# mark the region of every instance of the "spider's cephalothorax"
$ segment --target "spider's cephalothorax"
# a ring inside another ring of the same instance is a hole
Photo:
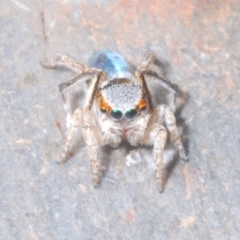
[[[93,180],[96,186],[100,181],[99,165],[98,156],[99,148],[104,145],[110,145],[115,148],[121,143],[123,139],[128,141],[132,146],[143,145],[153,145],[153,156],[156,167],[157,186],[161,192],[163,188],[163,154],[167,138],[167,133],[169,133],[178,150],[182,160],[187,161],[183,146],[177,130],[174,112],[174,106],[175,92],[171,86],[170,82],[166,81],[155,72],[149,69],[150,64],[154,62],[154,54],[150,53],[146,54],[137,71],[134,72],[130,64],[120,55],[115,52],[107,50],[102,50],[94,53],[91,59],[88,67],[75,61],[74,59],[64,55],[57,58],[43,65],[46,67],[54,67],[60,65],[70,68],[78,73],[75,77],[59,85],[67,113],[67,124],[69,131],[61,156],[61,162],[65,162],[69,154],[69,151],[78,129],[81,127],[85,141],[88,147],[89,154],[89,158],[92,168]],[[71,104],[74,99],[76,104]],[[77,97],[80,101],[76,101]]]
[[[105,113],[114,120],[124,120],[133,120],[141,111],[146,109],[147,105],[147,96],[144,89],[142,84],[134,75],[133,69],[126,61],[122,56],[114,52],[105,50],[96,52],[90,61],[90,66],[103,70],[105,74],[105,81],[99,86],[98,93],[96,97],[98,102],[98,106],[101,112]]]

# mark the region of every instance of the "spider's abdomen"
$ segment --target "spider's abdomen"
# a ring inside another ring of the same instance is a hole
[[[132,67],[122,56],[117,53],[113,51],[107,50],[100,50],[95,52],[91,58],[89,63],[90,67],[102,69],[105,73],[106,75],[106,79],[120,78],[128,76],[128,75],[133,73],[133,71]]]

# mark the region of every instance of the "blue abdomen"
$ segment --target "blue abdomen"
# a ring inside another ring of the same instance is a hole
[[[101,69],[106,73],[106,77],[107,79],[111,79],[116,77],[120,78],[121,77],[125,77],[133,73],[133,70],[131,66],[122,56],[117,53],[113,51],[107,50],[98,50],[100,51],[96,51],[90,59],[90,61],[89,66],[92,67]]]

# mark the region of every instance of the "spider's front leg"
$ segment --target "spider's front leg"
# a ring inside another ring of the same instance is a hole
[[[164,191],[163,190],[163,163],[164,149],[166,144],[167,136],[167,131],[169,132],[172,140],[173,140],[176,147],[178,149],[181,160],[188,161],[188,159],[185,153],[182,142],[178,133],[175,117],[168,107],[164,105],[160,105],[157,109],[155,115],[155,121],[148,128],[145,135],[145,144],[153,144],[153,149],[154,161],[156,165],[156,175],[157,185],[160,192]],[[161,124],[165,123],[166,128]]]
[[[163,181],[164,177],[163,170],[163,165],[164,149],[166,144],[167,136],[167,131],[165,127],[159,124],[157,124],[155,123],[151,128],[146,131],[145,142],[147,144],[153,145],[153,156],[156,167],[156,180],[157,186],[160,192],[164,191],[163,190]]]
[[[66,161],[69,151],[71,145],[75,138],[78,128],[82,126],[83,135],[86,143],[88,147],[89,158],[92,168],[92,174],[94,183],[94,187],[98,185],[100,181],[99,171],[98,154],[98,149],[102,142],[102,136],[100,131],[97,126],[96,119],[94,118],[94,114],[92,110],[92,105],[94,101],[96,91],[98,87],[99,82],[103,79],[104,75],[102,72],[96,72],[92,78],[92,82],[87,96],[84,108],[77,108],[74,112],[71,121],[70,129],[67,137],[65,145],[62,151],[61,157],[61,161],[64,162]]]
[[[171,139],[174,143],[176,148],[178,149],[180,157],[181,160],[187,162],[188,160],[187,156],[186,156],[182,141],[177,129],[175,116],[174,115],[172,111],[167,106],[163,105],[161,105],[159,109],[159,112],[161,116],[164,116],[164,121],[166,125],[168,132],[170,133]]]
[[[88,148],[88,152],[89,158],[91,164],[92,174],[94,184],[94,188],[98,186],[100,181],[99,160],[99,148],[101,144],[102,146],[102,134],[98,128],[91,112],[89,111],[84,111],[83,120],[83,135]]]
[[[60,158],[60,163],[65,163],[68,157],[70,148],[74,140],[78,130],[81,125],[82,127],[83,117],[83,110],[79,108],[77,109],[76,109],[71,120],[70,125],[69,132],[68,132],[64,147],[63,146],[62,152]]]
[[[61,163],[62,163],[66,162],[72,142],[74,141],[76,135],[79,128],[82,127],[83,135],[88,148],[88,152],[89,158],[91,164],[93,181],[94,181],[94,186],[97,186],[99,184],[100,180],[99,172],[98,153],[99,146],[101,145],[101,134],[99,130],[97,128],[95,122],[91,113],[89,110],[79,108],[75,110],[75,111],[72,118],[70,127],[65,144],[62,150],[62,152],[60,158]]]
[[[166,144],[167,136],[167,132],[164,126],[156,126],[155,129],[156,133],[157,133],[154,144],[153,150],[153,154],[154,160],[156,167],[156,178],[157,186],[160,192],[164,191],[163,190],[163,182],[164,178],[163,169],[163,165],[164,149]]]

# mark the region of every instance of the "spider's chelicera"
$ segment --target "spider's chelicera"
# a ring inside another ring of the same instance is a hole
[[[65,55],[60,56],[47,63],[43,64],[45,67],[52,68],[61,65],[77,72],[77,75],[58,86],[63,98],[65,108],[67,112],[67,125],[69,129],[68,135],[61,156],[61,162],[65,162],[69,154],[70,148],[79,128],[82,129],[83,135],[88,148],[89,159],[91,164],[93,180],[96,186],[100,183],[99,150],[102,145],[110,145],[115,148],[121,143],[123,139],[128,141],[132,146],[143,145],[153,145],[153,157],[156,167],[156,172],[157,186],[161,192],[163,189],[163,155],[168,133],[170,134],[171,138],[179,152],[181,160],[187,161],[182,142],[178,133],[174,114],[175,106],[174,102],[175,98],[175,92],[170,83],[148,67],[153,63],[155,58],[153,53],[147,53],[136,72],[134,72],[131,66],[122,56],[115,52],[107,50],[100,50],[93,55],[90,61],[89,67],[86,66]],[[72,96],[71,91],[80,87],[76,95],[81,95],[81,100],[76,107],[72,107],[71,100]]]

